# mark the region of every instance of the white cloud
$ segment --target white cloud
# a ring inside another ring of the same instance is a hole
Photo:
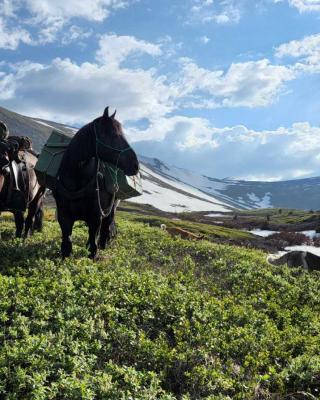
[[[189,59],[182,59],[183,71],[183,77],[180,83],[177,87],[181,97],[191,95],[191,102],[194,106],[198,103],[197,98],[200,91],[200,104],[202,107],[209,106],[209,108],[217,106],[232,107],[244,106],[247,107],[256,107],[267,106],[275,101],[284,88],[284,83],[295,78],[295,74],[292,69],[285,66],[273,65],[266,59],[241,63],[233,63],[226,72],[219,70],[209,70],[199,67],[196,63]],[[204,105],[201,93],[206,93],[212,96],[211,101],[206,100]]]
[[[320,34],[316,34],[308,36],[301,40],[293,40],[287,43],[285,43],[276,48],[276,56],[279,57],[290,56],[295,57],[308,56],[312,56],[316,52],[320,52]]]
[[[5,100],[4,106],[28,114],[32,114],[40,117],[72,123],[84,123],[100,114],[101,110],[107,105],[113,106],[119,109],[119,115],[123,121],[145,118],[158,118],[170,112],[175,108],[173,93],[165,76],[159,74],[153,69],[134,69],[122,68],[119,64],[132,54],[149,54],[154,56],[161,54],[160,46],[128,36],[104,35],[100,40],[98,49],[95,57],[99,62],[87,62],[79,64],[69,59],[56,58],[49,64],[37,64],[29,62],[14,64],[2,64],[1,81],[1,98]],[[83,32],[73,29],[74,34],[81,36]],[[10,71],[5,73],[5,68]]]
[[[14,75],[12,74],[7,74],[0,72],[0,100],[6,100],[10,99],[14,96],[15,90],[15,82]]]
[[[15,17],[15,10],[17,5],[15,1],[9,0],[2,0],[1,4],[0,13],[2,15],[6,17]]]
[[[51,17],[47,19],[46,20],[43,26],[41,26],[38,32],[38,37],[34,41],[34,45],[39,44],[43,45],[49,43],[51,43],[57,40],[58,35],[65,25],[65,21],[61,18],[55,18]]]
[[[243,0],[219,0],[215,1],[211,0],[192,0],[191,5],[191,13],[189,16],[189,22],[196,22],[207,23],[214,22],[221,25],[228,24],[235,24],[239,22],[241,18]]]
[[[139,153],[158,158],[175,165],[186,166],[191,170],[196,170],[208,176],[219,177],[233,176],[243,179],[269,180],[292,179],[319,175],[320,165],[320,127],[312,126],[308,122],[294,124],[290,127],[280,127],[275,130],[255,131],[241,125],[221,128],[217,128],[204,119],[199,119],[175,116],[165,123],[161,121],[150,126],[148,130],[141,132],[141,137],[145,133],[145,138],[133,144]],[[151,138],[158,125],[163,127],[161,134],[162,140],[146,140],[149,132]]]
[[[287,43],[285,43],[276,48],[275,52],[276,56],[280,58],[285,57],[290,57],[297,58],[298,62],[294,65],[297,70],[303,70],[311,73],[314,72],[320,72],[320,34],[316,34],[308,36],[300,40],[293,40]]]
[[[67,45],[75,41],[77,41],[78,44],[89,37],[93,34],[93,30],[85,30],[80,27],[76,25],[72,25],[68,30],[68,31],[64,33],[62,40],[62,45]]]
[[[232,64],[227,71],[202,69],[190,59],[182,59],[179,77],[160,75],[155,68],[146,70],[139,68],[133,69],[125,68],[120,64],[132,54],[145,54],[156,56],[162,54],[162,45],[153,44],[130,36],[117,36],[113,34],[102,36],[95,57],[98,62],[87,62],[79,64],[69,59],[56,58],[52,63],[44,64],[25,63],[15,65],[10,73],[3,74],[3,89],[2,98],[6,98],[6,106],[28,114],[35,114],[40,117],[72,123],[81,123],[93,118],[107,103],[120,109],[121,117],[125,121],[146,118],[154,121],[181,107],[205,108],[226,107],[260,107],[273,103],[282,91],[285,82],[294,78],[295,74],[289,67],[272,65],[268,60]],[[214,146],[215,142],[203,136],[199,138],[191,134],[180,143],[180,147],[196,147],[204,143]],[[82,32],[75,29],[74,33],[81,36]]]
[[[6,27],[4,21],[0,20],[0,47],[15,50],[21,42],[35,45],[42,44],[51,43],[58,39],[61,32],[66,25],[71,24],[71,20],[75,18],[79,18],[94,22],[101,22],[105,20],[113,10],[126,7],[139,0],[70,0],[5,0],[1,0],[0,17],[5,18],[7,25],[16,27],[10,29]],[[37,32],[31,39],[30,27]],[[29,33],[26,29],[30,29]]]
[[[57,58],[51,64],[45,65],[27,63],[15,66],[15,70],[10,74],[4,76],[11,81],[6,85],[5,91],[7,100],[3,105],[21,112],[45,118],[54,119],[71,123],[83,123],[99,115],[106,105],[118,107],[121,120],[133,120],[141,118],[152,118],[163,115],[171,111],[172,106],[168,89],[164,82],[164,77],[156,77],[152,71],[120,69],[113,65],[101,65],[90,63],[77,64],[68,59],[61,59]]]
[[[301,13],[306,12],[311,12],[316,11],[316,12],[320,11],[320,0],[288,0],[290,5],[297,8]]]
[[[202,36],[201,38],[200,36],[200,40],[199,38],[200,42],[202,42],[204,44],[206,44],[210,42],[210,38],[209,38],[206,36]]]
[[[132,36],[118,36],[114,34],[106,34],[100,38],[99,43],[99,49],[96,55],[96,60],[102,63],[106,63],[118,65],[123,61],[130,55],[135,54],[147,54],[153,56],[158,56],[162,54],[160,46],[142,40],[138,40]]]
[[[54,0],[56,1],[48,0],[20,0],[19,3],[27,9],[31,15],[35,17],[38,20],[43,21],[49,18],[69,20],[72,18],[77,17],[93,21],[102,21],[108,17],[112,9],[123,8],[133,1],[113,0],[80,0],[82,1],[74,0]]]
[[[29,44],[32,42],[30,35],[25,29],[12,27],[8,27],[6,23],[5,24],[5,19],[0,16],[0,48],[14,50],[18,47],[20,43],[24,43]]]
[[[288,3],[291,7],[295,7],[300,13],[311,12],[316,12],[320,11],[320,0],[271,0],[276,4],[285,1],[289,2]]]
[[[181,150],[190,149],[199,149],[203,146],[206,146],[214,148],[218,145],[212,137],[212,129],[208,120],[194,117],[193,118],[177,115],[177,116],[162,118],[152,119],[149,126],[144,130],[140,130],[132,127],[127,130],[129,136],[132,141],[152,140],[161,141],[170,135],[174,136],[175,145]]]

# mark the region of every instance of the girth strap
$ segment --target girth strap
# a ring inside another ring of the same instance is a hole
[[[11,161],[9,165],[12,184],[13,189],[19,190],[18,175],[18,170],[19,168],[15,161]]]

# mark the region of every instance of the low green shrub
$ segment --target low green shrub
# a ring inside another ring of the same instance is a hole
[[[320,337],[320,274],[316,272],[308,274],[300,269],[269,266],[262,252],[207,242],[192,242],[174,239],[159,229],[120,218],[118,237],[107,250],[100,253],[101,260],[95,263],[86,258],[87,253],[84,247],[87,233],[84,224],[78,223],[74,230],[74,256],[66,260],[59,258],[60,233],[57,223],[52,220],[45,223],[44,231],[24,241],[13,238],[13,224],[9,221],[1,221],[1,230],[7,234],[0,244],[0,399],[159,399],[242,399],[295,398],[294,393],[302,392],[311,398],[318,398],[320,385],[320,363],[319,359]]]

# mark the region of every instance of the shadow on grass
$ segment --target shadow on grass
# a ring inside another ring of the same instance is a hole
[[[41,259],[49,259],[53,261],[59,258],[59,249],[56,240],[37,242],[28,242],[28,240],[18,239],[12,239],[5,242],[1,240],[0,247],[0,257],[1,261],[0,266],[0,273],[4,275],[16,275],[18,271],[24,271],[26,272],[33,268],[33,265],[38,265],[37,261]]]
[[[31,236],[26,239],[15,238],[14,229],[13,224],[6,224],[2,227],[0,245],[0,274],[13,276],[16,275],[25,276],[30,274],[35,268],[39,269],[41,262],[45,263],[49,260],[55,264],[59,264],[62,260],[60,251],[61,241],[60,232],[51,230],[51,226],[40,233],[36,232]],[[71,259],[88,258],[88,251],[86,247],[86,235],[81,234],[81,224],[75,230],[73,240],[73,250]]]

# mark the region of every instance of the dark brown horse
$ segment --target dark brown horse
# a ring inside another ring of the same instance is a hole
[[[89,235],[88,245],[91,259],[97,256],[97,237],[100,232],[99,247],[104,249],[110,238],[114,221],[114,214],[118,203],[115,199],[115,194],[102,189],[102,180],[99,171],[99,161],[106,161],[122,169],[126,175],[131,176],[138,173],[139,167],[137,156],[124,137],[121,125],[115,118],[115,113],[109,117],[107,106],[103,115],[80,129],[72,139],[63,157],[58,176],[57,186],[53,193],[57,206],[57,214],[62,233],[61,253],[63,257],[68,257],[72,251],[72,245],[71,238],[74,221],[83,220],[88,225]]]
[[[0,145],[0,211],[9,211],[14,214],[16,229],[16,237],[27,236],[32,229],[41,230],[43,213],[42,211],[43,199],[45,188],[41,187],[38,182],[34,171],[34,167],[37,161],[37,157],[29,152],[25,151],[21,162],[17,162],[13,160],[10,161],[6,146],[3,144]],[[24,211],[26,208],[28,211],[26,219],[24,217]]]

